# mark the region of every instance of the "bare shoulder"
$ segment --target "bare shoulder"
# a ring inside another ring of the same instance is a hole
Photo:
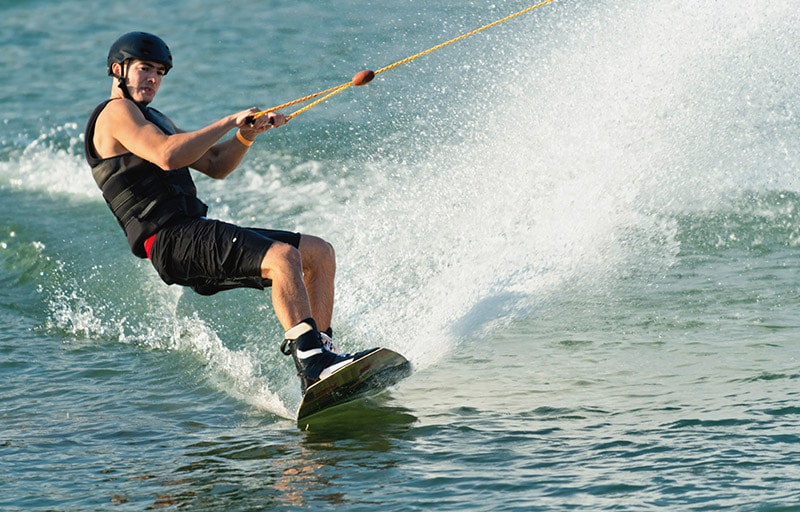
[[[143,127],[149,124],[139,108],[129,100],[120,98],[110,101],[99,115],[95,124],[94,145],[99,156],[106,158],[130,152],[129,143],[132,137]]]
[[[144,116],[139,108],[132,101],[122,98],[118,98],[109,102],[100,114],[98,118],[98,122],[102,122],[106,120],[117,122],[128,120],[134,121],[138,123],[146,121]]]

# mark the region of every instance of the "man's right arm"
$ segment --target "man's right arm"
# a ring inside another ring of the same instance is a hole
[[[198,130],[190,132],[182,132],[172,135],[165,134],[154,124],[148,121],[136,105],[129,100],[121,99],[110,102],[98,117],[95,134],[95,145],[100,156],[106,158],[129,152],[155,164],[166,171],[192,165],[230,130],[237,126],[237,114],[227,116]]]

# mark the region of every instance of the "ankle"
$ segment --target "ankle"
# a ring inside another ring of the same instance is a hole
[[[305,350],[315,348],[319,348],[322,344],[320,338],[320,334],[313,318],[309,318],[302,321],[298,324],[285,332],[285,339],[289,341],[294,341],[298,349]]]
[[[311,318],[307,318],[285,332],[284,338],[288,340],[295,340],[307,332],[313,330],[317,330],[316,322]]]

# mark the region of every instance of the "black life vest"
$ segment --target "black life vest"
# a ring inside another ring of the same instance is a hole
[[[97,117],[111,100],[107,100],[95,108],[88,121],[84,141],[85,156],[92,170],[94,179],[102,191],[105,200],[125,233],[132,252],[140,258],[145,258],[144,241],[167,224],[206,215],[208,207],[197,198],[197,191],[188,167],[166,171],[154,164],[130,153],[104,159],[98,157],[93,144],[93,139]],[[154,123],[165,133],[171,135],[175,133],[175,129],[159,111],[137,104],[147,120]]]

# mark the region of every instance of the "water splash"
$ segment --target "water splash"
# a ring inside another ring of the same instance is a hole
[[[0,178],[16,190],[45,191],[51,194],[72,196],[76,198],[102,200],[95,184],[83,158],[76,155],[82,154],[83,137],[75,123],[68,123],[53,128],[31,140],[21,135],[19,140],[8,149],[10,158],[0,160]]]
[[[676,214],[721,205],[745,190],[796,190],[800,134],[792,105],[797,103],[793,74],[800,64],[790,42],[796,39],[798,11],[790,2],[763,2],[736,7],[709,1],[697,3],[577,3],[541,18],[511,35],[512,44],[487,44],[482,49],[516,66],[487,64],[489,71],[470,75],[468,81],[449,70],[435,79],[466,90],[452,96],[463,103],[445,123],[404,115],[402,132],[390,136],[398,148],[390,158],[373,157],[350,189],[352,195],[337,214],[342,246],[340,311],[347,324],[358,326],[359,337],[379,336],[409,354],[420,367],[433,364],[458,341],[485,336],[502,323],[531,314],[554,290],[597,290],[628,274],[631,267],[652,275],[666,271],[680,250]],[[393,100],[402,112],[430,112],[428,106],[447,99],[428,92]]]
[[[84,291],[87,287],[78,285],[74,279],[67,279],[66,283],[53,289],[49,307],[50,315],[45,329],[66,332],[71,343],[98,342],[119,342],[150,350],[189,355],[195,364],[203,365],[206,378],[217,388],[255,408],[288,418],[293,416],[286,401],[276,392],[271,376],[263,367],[263,354],[255,347],[233,348],[226,346],[212,327],[195,312],[188,315],[180,313],[178,306],[184,291],[177,287],[153,287],[147,299],[153,306],[152,310],[144,312],[141,304],[129,304],[130,308],[121,306],[119,298],[108,304],[97,297],[87,297]],[[120,315],[120,310],[131,311],[129,315]]]

